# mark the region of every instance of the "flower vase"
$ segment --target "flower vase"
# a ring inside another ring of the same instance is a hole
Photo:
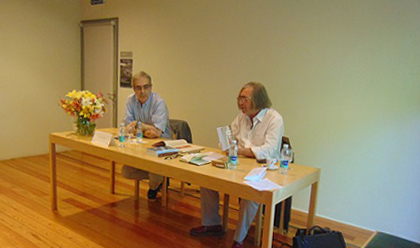
[[[95,130],[96,124],[89,121],[90,120],[85,120],[81,118],[77,118],[75,122],[75,133],[84,136],[89,136],[93,134]]]

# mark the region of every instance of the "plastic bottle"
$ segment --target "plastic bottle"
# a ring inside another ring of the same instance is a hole
[[[125,147],[126,140],[125,135],[125,124],[123,122],[120,124],[119,133],[119,147],[123,148],[124,147]]]
[[[292,153],[291,149],[290,149],[288,144],[284,144],[282,151],[281,149],[280,160],[280,172],[283,174],[288,174],[289,164],[292,159]]]
[[[232,140],[230,149],[229,150],[229,159],[228,163],[229,165],[229,169],[235,170],[238,164],[237,152],[238,152],[237,142],[236,140]]]
[[[143,122],[139,121],[137,123],[136,135],[136,139],[137,143],[142,143],[143,134],[142,129],[142,123]]]

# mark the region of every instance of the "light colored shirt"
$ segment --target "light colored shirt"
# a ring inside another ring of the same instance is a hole
[[[134,93],[127,98],[125,110],[124,123],[127,125],[135,120],[144,123],[154,126],[162,131],[161,137],[166,138],[172,139],[172,132],[170,128],[169,121],[169,115],[167,107],[163,99],[156,93],[152,92],[148,100],[143,104],[139,102]]]
[[[281,115],[275,110],[271,108],[264,108],[252,120],[246,115],[242,113],[237,116],[231,125],[232,137],[238,141],[238,148],[250,148],[257,159],[262,159],[273,158],[280,159],[280,150],[282,143],[282,137],[284,133],[284,124]]]

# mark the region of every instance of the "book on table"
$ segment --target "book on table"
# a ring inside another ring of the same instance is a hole
[[[205,149],[204,148],[204,147],[199,146],[188,143],[185,139],[179,139],[175,140],[168,140],[160,141],[156,143],[155,142],[152,146],[156,147],[160,147],[165,146],[174,148],[179,149],[179,152],[182,153],[195,153]]]
[[[200,166],[203,165],[207,164],[214,160],[220,159],[226,157],[224,155],[212,152],[207,152],[209,153],[196,153],[184,155],[180,160],[182,162],[184,162]]]
[[[176,154],[179,152],[179,149],[167,146],[161,146],[159,147],[147,148],[146,154],[157,157],[167,156],[171,155]]]

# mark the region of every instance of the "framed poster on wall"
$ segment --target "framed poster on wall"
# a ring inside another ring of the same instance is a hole
[[[133,65],[132,52],[121,52],[120,67],[120,87],[130,88],[131,86],[132,71]]]

